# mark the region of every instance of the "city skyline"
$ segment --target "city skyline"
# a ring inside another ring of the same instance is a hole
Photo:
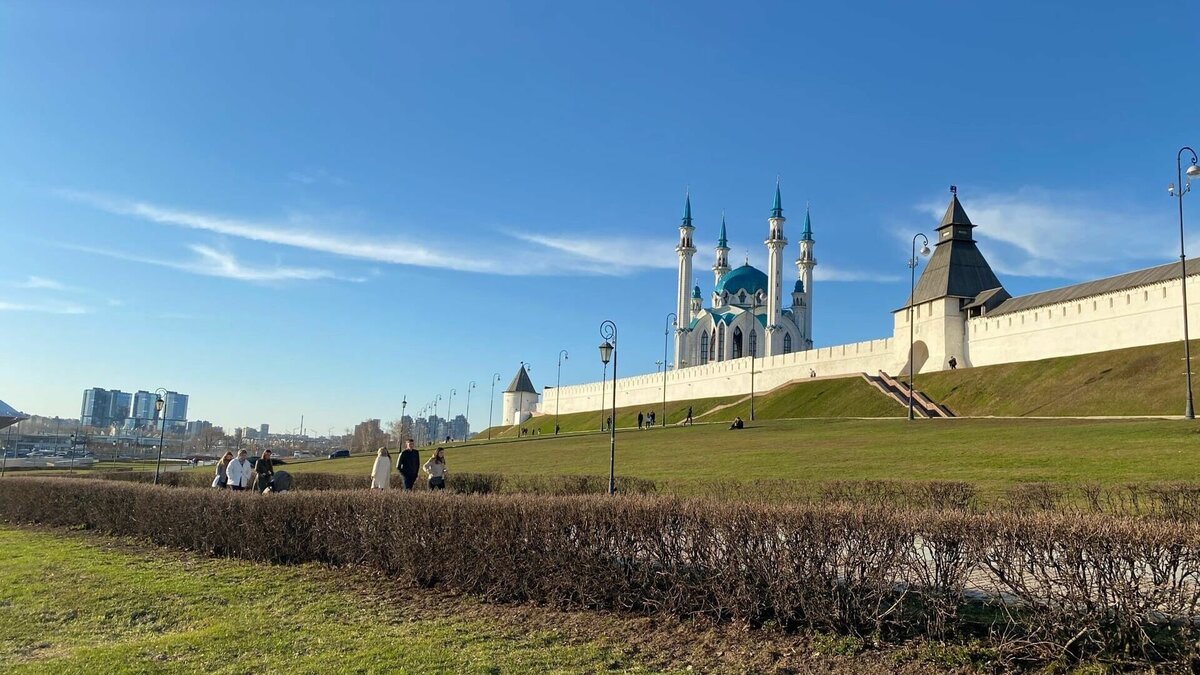
[[[950,184],[956,184],[989,260],[1012,293],[1025,293],[1172,261],[1177,252],[1176,205],[1166,194],[1180,145],[1200,145],[1200,133],[1170,63],[1188,68],[1196,6],[1172,15],[1117,3],[1092,3],[1084,13],[1047,3],[1036,8],[872,5],[799,7],[783,4],[591,7],[358,5],[342,9],[215,3],[199,7],[10,3],[0,10],[0,74],[15,105],[0,107],[0,134],[10,142],[0,173],[0,224],[15,255],[1,277],[0,315],[8,320],[0,351],[16,355],[0,398],[29,414],[70,417],[79,410],[79,392],[98,383],[136,382],[190,393],[193,416],[230,428],[267,423],[282,432],[305,425],[316,435],[343,431],[366,419],[396,420],[438,399],[438,417],[464,414],[471,381],[470,427],[486,428],[490,403],[498,420],[502,387],[525,361],[538,392],[557,384],[560,349],[563,385],[599,380],[599,322],[617,321],[622,374],[654,373],[674,287],[675,241],[685,190],[690,190],[696,224],[697,282],[706,297],[714,290],[706,272],[724,212],[733,243],[729,263],[765,265],[761,246],[777,177],[793,243],[809,203],[820,258],[812,308],[815,346],[854,342],[887,332],[887,314],[906,300],[909,238],[936,225]]]

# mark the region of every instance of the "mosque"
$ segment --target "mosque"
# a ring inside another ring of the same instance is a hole
[[[814,255],[810,213],[806,211],[804,229],[799,242],[799,254],[795,261],[797,277],[791,289],[788,307],[784,307],[784,257],[787,244],[780,190],[777,184],[767,232],[768,272],[763,272],[747,263],[731,270],[728,260],[729,249],[724,215],[712,270],[714,282],[710,308],[702,307],[701,287],[691,285],[694,254],[697,250],[694,244],[690,194],[686,197],[677,248],[678,267],[676,316],[685,318],[677,322],[674,365],[677,369],[742,358],[786,354],[812,348],[812,272],[817,263]]]

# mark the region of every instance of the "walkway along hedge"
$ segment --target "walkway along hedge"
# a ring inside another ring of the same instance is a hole
[[[314,491],[262,496],[205,489],[172,489],[113,481],[20,477],[0,480],[0,515],[6,522],[82,527],[104,533],[140,537],[161,545],[273,563],[319,562],[368,566],[385,574],[503,602],[527,602],[775,624],[790,630],[838,631],[888,643],[920,637],[952,641],[979,641],[1009,662],[1096,658],[1187,667],[1196,657],[1200,567],[1200,525],[1082,515],[911,511],[853,506],[775,505],[643,497],[484,496],[368,491]]]

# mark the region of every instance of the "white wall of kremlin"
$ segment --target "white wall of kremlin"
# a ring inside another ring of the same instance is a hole
[[[1181,284],[1177,279],[1013,313],[967,319],[957,308],[957,299],[940,299],[914,307],[917,373],[947,369],[948,358],[953,355],[961,367],[982,366],[1104,351],[1182,340]],[[754,359],[754,391],[764,392],[794,380],[807,379],[814,370],[819,377],[906,372],[909,344],[909,328],[906,311],[894,313],[894,333],[887,338]],[[751,387],[751,359],[744,358],[671,371],[665,375],[667,401],[749,394]],[[570,413],[601,409],[612,405],[612,383],[595,383],[544,389],[537,414]],[[664,376],[659,373],[617,379],[617,406],[649,405],[663,400]],[[1189,329],[1193,338],[1200,337],[1200,275],[1188,275]]]

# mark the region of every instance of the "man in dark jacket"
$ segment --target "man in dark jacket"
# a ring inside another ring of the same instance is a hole
[[[406,439],[404,447],[398,455],[396,467],[401,476],[405,490],[412,490],[414,484],[418,477],[420,466],[419,452],[413,446],[414,442],[413,439]]]

